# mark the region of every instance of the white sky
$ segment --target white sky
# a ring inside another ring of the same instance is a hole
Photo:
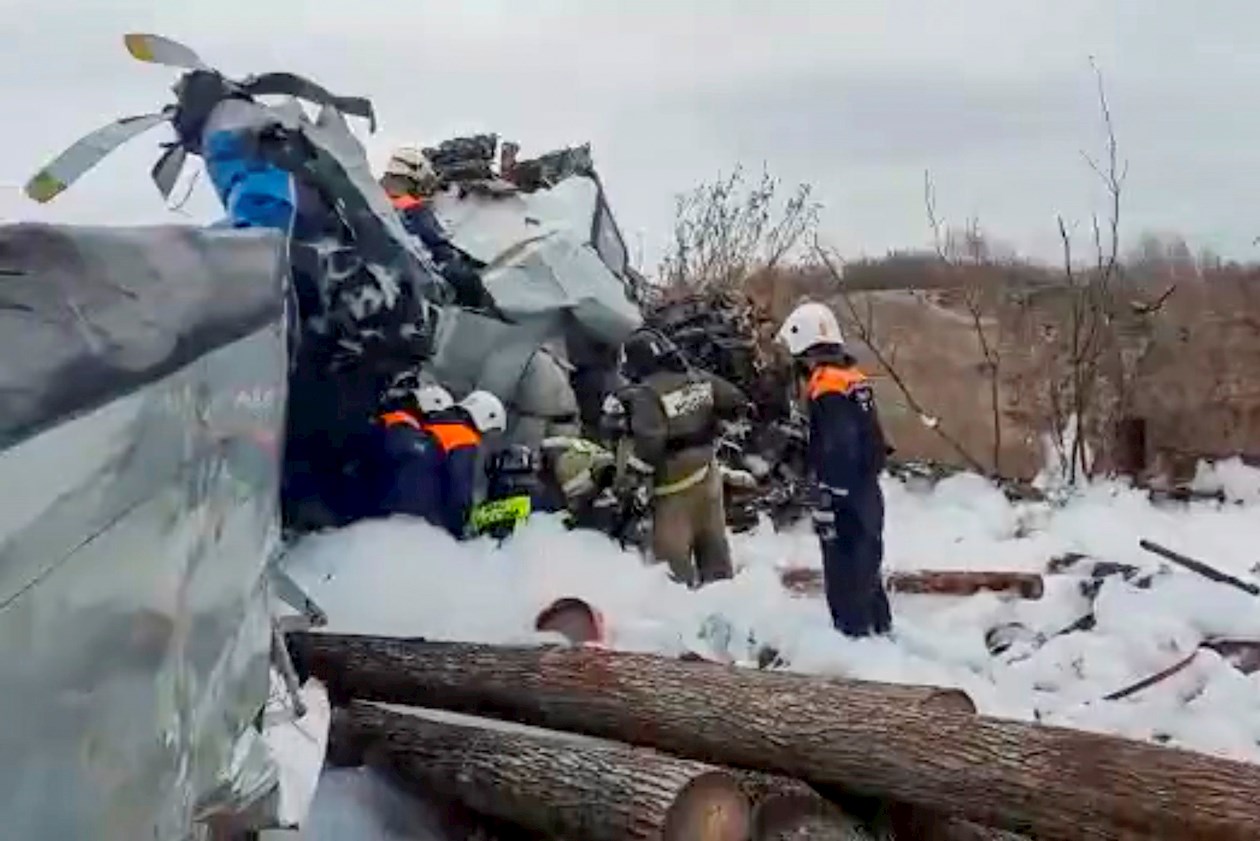
[[[215,0],[0,0],[0,99],[8,113],[0,172],[0,217],[117,224],[175,221],[147,182],[161,129],[133,143],[45,210],[24,199],[19,187],[34,169],[84,132],[121,114],[147,111],[167,101],[174,72],[133,62],[120,45],[125,30],[156,31],[184,41],[231,75],[283,69],[306,73],[338,93],[370,95],[381,118],[381,131],[367,142],[377,162],[395,141],[434,142],[456,133],[488,130],[522,141],[527,154],[589,140],[633,252],[641,238],[651,263],[668,234],[675,194],[740,162],[814,184],[824,205],[823,234],[848,254],[927,244],[922,198],[923,170],[933,171],[941,214],[953,222],[975,213],[995,235],[1029,253],[1054,255],[1056,212],[1083,225],[1102,198],[1080,150],[1101,151],[1102,138],[1088,59],[1093,54],[1105,71],[1123,154],[1131,161],[1124,226],[1131,239],[1144,229],[1174,230],[1236,258],[1255,257],[1260,224],[1244,210],[1260,182],[1260,168],[1251,165],[1260,123],[1249,101],[1260,94],[1260,6],[1245,0],[699,0]],[[206,184],[188,207],[197,218],[213,218],[217,209]]]

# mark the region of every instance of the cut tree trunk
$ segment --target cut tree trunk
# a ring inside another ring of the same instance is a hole
[[[1185,841],[1233,841],[1259,838],[1260,767],[1114,737],[1013,721],[997,720],[893,701],[884,685],[811,679],[807,676],[687,663],[647,655],[577,649],[516,648],[299,633],[292,638],[298,655],[322,680],[364,698],[441,707],[650,746],[706,762],[767,771],[834,788],[908,804],[1051,841],[1130,838],[1142,834]]]
[[[745,841],[750,827],[749,803],[734,777],[709,765],[626,746],[505,727],[500,722],[454,722],[355,702],[338,720],[338,727],[349,731],[343,740],[366,745],[365,751],[421,791],[446,797],[477,813],[509,822],[545,837],[616,841],[639,839],[658,841]]]
[[[1039,600],[1044,593],[1044,584],[1040,575],[1035,573],[960,571],[917,571],[913,572],[895,572],[888,578],[888,589],[893,592],[916,594],[934,594],[968,596],[983,591],[1013,593],[1025,599]]]
[[[1044,583],[1041,576],[1035,573],[956,571],[915,571],[911,572],[895,572],[888,577],[886,584],[889,591],[898,593],[967,596],[983,591],[1015,594],[1022,598],[1034,600],[1041,598],[1044,593]],[[824,591],[823,570],[811,568],[784,569],[780,575],[782,585],[791,592],[802,595],[821,595]]]
[[[535,630],[559,633],[573,645],[601,644],[605,642],[605,631],[602,615],[586,601],[575,597],[564,597],[554,601],[538,613],[535,622]]]
[[[756,771],[734,770],[734,774],[753,807],[751,841],[777,841],[789,839],[815,839],[831,841],[882,841],[888,836],[881,833],[867,822],[847,813],[844,804],[829,801],[807,784],[798,780]]]
[[[947,815],[938,815],[901,804],[896,804],[890,811],[888,823],[894,839],[912,839],[916,841],[1029,841],[1029,837],[1012,832],[985,826]],[[1124,836],[1126,841],[1136,841],[1132,836]]]
[[[800,780],[760,772],[736,770],[741,786],[753,804],[754,837],[775,837],[774,832],[789,831],[785,837],[829,838],[833,835],[807,833],[831,832],[835,837],[868,838],[878,841],[909,839],[916,841],[1028,841],[1024,836],[974,824],[950,815],[933,812],[906,804],[853,796],[829,787],[820,792]]]
[[[867,827],[815,795],[797,795],[782,794],[769,797],[758,804],[754,811],[751,841],[886,841],[887,836],[875,834]]]

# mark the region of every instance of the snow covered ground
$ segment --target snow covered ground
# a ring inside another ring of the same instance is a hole
[[[732,539],[738,576],[694,592],[669,582],[662,567],[645,567],[634,554],[621,551],[597,534],[567,531],[554,518],[538,518],[500,547],[485,539],[460,545],[427,524],[400,519],[367,523],[305,540],[290,553],[289,571],[331,615],[331,630],[500,643],[540,640],[531,625],[538,610],[558,596],[578,595],[603,610],[615,648],[676,654],[688,648],[725,649],[737,660],[752,660],[761,644],[775,646],[794,670],[887,681],[960,686],[970,693],[983,713],[1099,730],[1260,762],[1260,675],[1245,676],[1209,650],[1201,652],[1187,670],[1121,702],[1101,698],[1181,659],[1208,636],[1260,639],[1260,600],[1167,564],[1137,546],[1145,537],[1248,580],[1260,559],[1260,472],[1229,462],[1201,474],[1200,487],[1223,487],[1231,502],[1151,505],[1145,494],[1113,483],[1085,488],[1063,505],[1012,504],[980,478],[963,474],[926,489],[887,480],[886,568],[891,569],[961,569],[1042,571],[1051,557],[1074,551],[1156,572],[1149,589],[1139,589],[1115,577],[1107,579],[1094,602],[1096,628],[1016,645],[994,657],[985,644],[988,629],[1016,621],[1035,634],[1052,635],[1088,612],[1091,603],[1080,593],[1081,574],[1046,575],[1046,596],[1035,602],[996,597],[894,596],[896,631],[893,639],[850,641],[832,631],[821,599],[793,597],[778,584],[777,567],[820,565],[817,542],[806,526],[781,534],[767,527]],[[714,614],[725,618],[730,642],[712,634]],[[361,782],[343,775],[328,783],[351,789]]]

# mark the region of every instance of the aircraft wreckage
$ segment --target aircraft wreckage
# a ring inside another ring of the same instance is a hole
[[[455,393],[486,388],[501,397],[513,417],[507,440],[535,440],[547,419],[576,415],[590,425],[616,372],[617,346],[644,321],[646,282],[635,272],[586,145],[527,160],[492,135],[452,140],[427,150],[445,185],[433,206],[454,244],[472,260],[493,306],[478,310],[453,305],[422,246],[407,234],[374,177],[348,116],[376,122],[368,99],[339,96],[293,73],[271,73],[229,80],[182,43],[137,33],[124,39],[133,58],[183,72],[175,90],[182,103],[192,84],[210,83],[233,101],[218,117],[284,136],[282,165],[325,193],[352,248],[316,242],[308,255],[273,235],[177,225],[117,229],[23,224],[0,227],[0,297],[7,362],[0,378],[0,491],[13,505],[0,523],[0,692],[27,712],[0,717],[0,740],[14,755],[0,799],[10,829],[22,837],[181,838],[193,823],[247,813],[252,826],[291,826],[311,800],[315,776],[278,774],[283,745],[297,743],[317,772],[323,741],[289,737],[296,727],[327,732],[328,699],[300,693],[272,615],[271,596],[281,597],[318,625],[320,614],[274,566],[284,547],[276,525],[293,307],[285,307],[288,266],[305,258],[358,260],[397,288],[410,285],[431,313],[430,366]],[[84,136],[38,172],[26,186],[32,200],[50,202],[119,146],[180,116],[171,106],[118,120]],[[799,447],[788,418],[759,431],[731,429],[722,453],[732,467],[753,468],[762,489],[785,488]],[[150,174],[161,195],[170,197],[186,164],[187,148],[168,142]],[[654,309],[652,322],[697,355],[695,312]],[[695,364],[739,367],[748,337],[723,334],[716,358],[696,356]],[[733,519],[745,525],[760,505],[732,504]],[[760,440],[769,458],[746,458],[748,442]],[[735,376],[746,388],[756,365]]]

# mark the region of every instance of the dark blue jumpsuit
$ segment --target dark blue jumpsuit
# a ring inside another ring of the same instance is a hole
[[[470,423],[458,418],[431,420],[423,424],[423,429],[432,436],[441,455],[438,473],[440,486],[439,523],[458,539],[465,537],[475,494],[477,469],[482,437]]]
[[[368,493],[375,502],[373,514],[379,516],[403,514],[422,518],[441,526],[441,483],[442,455],[435,438],[424,430],[421,420],[415,414],[400,410],[383,414],[376,425],[369,449],[372,453],[369,484],[374,488]]]
[[[887,633],[891,628],[891,613],[882,578],[884,504],[878,481],[886,459],[885,441],[875,408],[872,389],[865,375],[855,368],[826,363],[814,368],[808,383],[811,461],[821,493],[814,515],[815,528],[820,540],[823,559],[826,597],[835,627],[846,635],[855,637]]]
[[[445,529],[456,538],[463,538],[474,498],[476,470],[481,437],[469,424],[460,419],[437,418],[423,420],[408,411],[392,411],[381,416],[372,450],[373,497],[378,501],[375,513],[379,516],[405,514],[422,518]]]

